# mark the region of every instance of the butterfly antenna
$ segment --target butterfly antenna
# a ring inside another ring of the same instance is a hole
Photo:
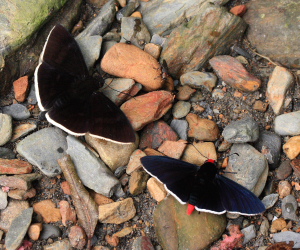
[[[195,146],[195,145],[189,142],[186,142],[186,144],[188,144],[194,147],[198,153],[208,160],[209,160],[209,158],[203,155]]]
[[[112,80],[107,84],[105,83],[103,84],[115,91],[121,93],[125,95],[130,96],[130,97],[135,99],[135,97],[131,95],[130,94],[125,92],[119,91],[111,87],[110,84],[111,84],[113,80]]]

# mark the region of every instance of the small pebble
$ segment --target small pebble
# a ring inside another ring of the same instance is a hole
[[[300,136],[292,136],[283,146],[283,150],[285,154],[286,154],[289,159],[293,159],[297,157],[300,153]]]
[[[243,243],[244,244],[248,243],[249,241],[256,237],[256,230],[254,225],[251,225],[241,230],[241,232],[245,235]]]
[[[267,209],[268,209],[274,206],[274,205],[278,200],[279,194],[274,194],[276,193],[265,196],[262,200],[262,202],[266,208]]]
[[[85,232],[83,228],[77,225],[70,227],[69,237],[70,243],[72,247],[79,249],[83,249],[87,242],[87,237]]]
[[[161,46],[157,44],[151,43],[149,43],[145,45],[144,50],[144,51],[148,53],[156,59],[158,60],[160,56],[162,50],[162,46]]]
[[[291,194],[292,188],[291,184],[287,181],[283,180],[284,181],[280,181],[278,185],[278,193],[280,198],[283,198]]]
[[[176,119],[172,120],[172,121],[170,125],[173,130],[178,134],[179,138],[183,140],[187,140],[187,134],[188,126],[188,122],[185,120],[179,120]]]
[[[214,89],[212,93],[212,97],[215,99],[223,99],[225,96],[225,92],[223,90],[219,89]]]
[[[295,160],[291,161],[291,166],[294,171],[294,175],[299,178],[300,176],[300,159],[293,159]]]
[[[157,150],[167,156],[172,157],[170,158],[180,159],[187,145],[187,141],[183,140],[178,140],[180,141],[164,141],[162,145]]]
[[[34,212],[42,216],[44,222],[46,223],[57,222],[61,220],[61,216],[60,211],[57,207],[56,209],[55,203],[51,200],[44,200],[42,201],[36,202],[33,206]]]
[[[189,112],[191,108],[191,104],[188,102],[182,101],[178,101],[173,107],[172,113],[173,113],[174,118],[179,119],[185,117]]]
[[[143,192],[145,189],[147,185],[147,180],[149,179],[149,175],[144,171],[134,171],[131,175],[129,182],[129,192],[133,195],[137,195]]]
[[[152,177],[147,181],[147,186],[148,190],[151,195],[152,198],[154,199],[158,202],[162,201],[166,197],[168,193],[165,188],[163,183],[159,182],[156,178]]]
[[[46,240],[50,238],[56,238],[61,236],[62,234],[62,233],[58,226],[57,226],[50,224],[43,224],[42,228],[43,228],[40,235],[40,239],[42,240]]]
[[[284,229],[285,227],[286,229],[287,224],[285,220],[283,218],[279,218],[279,219],[274,220],[272,223],[270,230],[271,233],[275,233]]]
[[[292,174],[292,169],[291,162],[290,160],[286,160],[282,162],[276,170],[276,178],[280,180],[284,180],[285,179]]]
[[[267,218],[262,216],[262,220],[263,219],[260,226],[259,230],[259,234],[264,236],[268,236],[269,232],[269,226],[270,228],[269,222]]]
[[[127,174],[131,174],[133,172],[142,168],[142,164],[140,160],[143,157],[147,155],[142,151],[143,150],[137,149],[131,154],[129,162],[127,166],[126,171]]]
[[[207,90],[211,92],[216,85],[217,79],[217,78],[214,74],[209,72],[192,71],[181,75],[180,80],[180,81],[182,85],[187,85],[193,88],[199,88],[202,86],[204,86]]]
[[[274,131],[278,134],[282,136],[291,135],[289,136],[299,135],[300,133],[300,111],[294,111],[296,112],[292,112],[280,115],[275,118],[274,123]]]
[[[15,99],[19,102],[24,102],[26,99],[28,91],[30,87],[28,80],[28,76],[25,76],[21,77],[15,81],[14,80],[13,84],[15,95]]]
[[[189,100],[192,94],[196,92],[196,90],[186,85],[178,87],[178,93],[176,94],[176,98],[179,100],[184,101]]]
[[[43,228],[42,223],[33,223],[35,224],[31,224],[28,231],[28,234],[31,240],[37,241],[39,239],[40,235],[41,232]]]
[[[242,16],[246,13],[247,9],[246,5],[238,5],[230,9],[230,12],[235,15],[238,16]]]
[[[253,106],[253,109],[261,112],[266,112],[266,111],[268,107],[268,103],[263,102],[259,100],[255,101],[255,102]]]
[[[289,195],[284,198],[283,198],[281,206],[282,210],[282,215],[284,219],[288,220],[299,221],[299,219],[297,215],[296,214],[298,205],[297,202],[296,198],[292,195]]]

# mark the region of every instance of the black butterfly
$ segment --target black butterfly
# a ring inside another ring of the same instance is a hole
[[[44,46],[39,63],[35,71],[35,82],[36,94],[39,106],[42,111],[48,111],[46,117],[49,122],[71,134],[76,135],[84,135],[88,133],[95,137],[119,143],[127,143],[135,141],[135,133],[129,121],[123,112],[109,99],[105,95],[97,91],[104,84],[90,76],[81,51],[75,40],[64,27],[60,25],[56,25],[51,31]]]
[[[229,212],[236,213],[249,216],[259,214],[265,211],[265,208],[262,202],[250,191],[239,184],[223,176],[218,174],[218,170],[215,161],[210,159],[205,162],[201,167],[190,163],[164,156],[147,156],[140,159],[147,172],[164,184],[169,193],[175,197],[181,204],[189,203],[188,214],[191,214],[195,208],[199,211],[217,214],[222,214],[228,211]]]

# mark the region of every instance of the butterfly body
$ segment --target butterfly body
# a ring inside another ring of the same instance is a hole
[[[196,165],[168,157],[162,156],[147,156],[140,159],[146,171],[163,183],[168,191],[172,195],[182,204],[188,203],[188,214],[192,213],[194,209],[204,212],[208,212],[216,214],[222,214],[228,211],[244,215],[255,215],[263,212],[265,208],[261,201],[250,191],[237,183],[219,174],[216,164],[214,160],[208,160],[200,167]]]
[[[123,112],[109,99],[105,95],[98,91],[103,84],[103,80],[100,81],[90,76],[81,51],[75,40],[68,32],[65,28],[60,25],[56,25],[51,31],[48,37],[40,58],[40,62],[35,71],[35,81],[36,93],[39,107],[43,111],[47,111],[46,117],[49,122],[71,134],[76,135],[84,135],[89,132],[93,137],[119,143],[130,143],[135,141],[135,133],[129,121]]]

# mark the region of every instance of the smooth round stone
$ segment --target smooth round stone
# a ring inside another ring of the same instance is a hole
[[[232,143],[238,143],[253,142],[257,140],[259,136],[259,129],[258,125],[254,120],[253,118],[249,117],[233,122],[232,122],[224,128],[222,135],[223,135],[225,140]]]
[[[170,125],[173,130],[179,135],[180,139],[187,140],[187,136],[188,122],[185,120],[178,120],[174,119],[174,121],[173,119]]]
[[[217,78],[214,74],[209,72],[192,71],[184,74],[180,76],[180,81],[182,85],[187,85],[193,88],[199,88],[202,86],[204,86],[207,90],[212,91],[212,89],[216,86]]]
[[[185,117],[189,112],[191,108],[191,104],[188,102],[182,101],[178,101],[173,107],[173,108],[172,112],[174,117],[178,119]]]
[[[12,135],[12,117],[10,115],[4,114],[0,114],[0,146],[1,146],[7,143],[10,139]]]
[[[28,109],[24,106],[20,104],[11,104],[13,105],[3,107],[2,110],[4,114],[8,114],[8,115],[12,116],[13,119],[18,120],[22,120],[26,119],[30,117],[30,113]]]
[[[275,118],[274,123],[274,131],[278,134],[282,136],[290,135],[291,136],[300,134],[300,111],[295,111],[297,112],[293,112],[289,113],[280,115]]]
[[[292,195],[289,195],[284,198],[283,198],[281,206],[282,210],[282,215],[284,219],[288,220],[299,221],[299,219],[297,215],[296,214],[297,209],[298,205],[296,198]]]

